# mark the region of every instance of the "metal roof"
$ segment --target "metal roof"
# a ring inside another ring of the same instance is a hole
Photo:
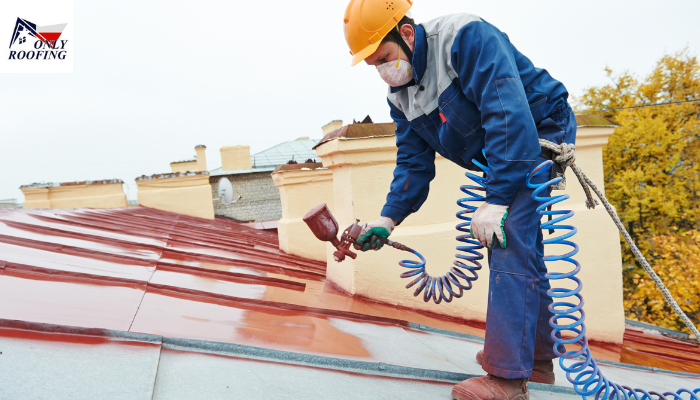
[[[325,277],[325,264],[280,252],[277,235],[223,218],[211,221],[140,207],[118,209],[0,210],[0,388],[6,398],[193,399],[256,399],[307,398],[311,399],[448,398],[452,383],[484,373],[473,357],[483,345],[483,327],[468,321],[364,300],[341,293]],[[628,326],[623,346],[591,346],[605,375],[628,385],[659,391],[700,386],[700,362],[700,349],[696,344]],[[531,384],[531,399],[576,399],[562,371],[557,367],[557,386]]]
[[[318,158],[313,148],[318,140],[295,140],[282,143],[251,156],[251,164],[256,168],[274,167],[285,164],[292,160],[302,163],[309,159],[316,159]]]
[[[299,139],[297,140],[284,142],[251,156],[251,169],[232,171],[224,171],[221,167],[209,171],[212,176],[253,173],[254,172],[271,172],[278,166],[287,164],[291,159],[299,163],[304,163],[307,159],[319,160],[313,147],[319,140],[309,140]]]

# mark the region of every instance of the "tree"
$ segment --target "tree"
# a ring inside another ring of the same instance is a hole
[[[654,265],[655,270],[662,278],[665,284],[687,316],[697,324],[700,318],[700,232],[696,230],[689,230],[682,233],[677,233],[665,235],[657,235],[652,238]],[[626,291],[625,305],[636,319],[672,329],[688,331],[672,310],[667,306],[664,298],[659,293],[653,281],[645,275],[634,274],[631,278],[636,290]]]
[[[619,123],[604,150],[604,161],[606,192],[631,236],[667,285],[674,287],[671,291],[696,324],[700,322],[699,286],[700,268],[700,134],[700,102],[689,102],[666,105],[659,104],[695,100],[700,100],[700,66],[697,59],[685,49],[673,54],[663,56],[649,75],[640,81],[627,71],[617,75],[608,67],[607,75],[613,83],[600,87],[590,87],[576,102],[577,113],[602,115]],[[623,269],[626,313],[628,317],[676,329],[686,329],[665,302],[623,241]],[[691,293],[695,299],[688,299],[683,293]]]

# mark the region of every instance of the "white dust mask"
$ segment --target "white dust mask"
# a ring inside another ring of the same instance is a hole
[[[412,66],[410,62],[400,59],[400,47],[399,49],[399,59],[376,66],[377,69],[382,79],[388,84],[393,87],[403,86],[412,80],[414,76]]]

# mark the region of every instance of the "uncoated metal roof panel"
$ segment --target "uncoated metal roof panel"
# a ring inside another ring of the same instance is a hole
[[[166,399],[179,400],[191,399],[228,400],[234,398],[257,400],[279,399],[336,400],[366,400],[389,399],[420,400],[449,397],[453,384],[373,376],[269,362],[225,357],[163,349],[154,394],[154,400]]]
[[[113,400],[151,400],[155,381],[160,352],[160,345],[140,342],[110,340],[105,338],[80,335],[50,333],[0,328],[2,359],[0,363],[0,399],[40,399],[63,400],[88,399]]]
[[[647,370],[641,370],[628,366],[623,366],[599,363],[598,367],[610,381],[628,386],[643,388],[648,391],[652,390],[663,392],[684,387],[690,387],[695,388],[700,387],[700,377],[691,377],[676,375],[670,373]],[[429,334],[417,331],[408,331],[408,333],[437,354],[460,367],[467,373],[477,375],[482,373],[481,367],[475,360],[476,353],[483,348],[483,343],[440,335]],[[572,387],[567,379],[565,371],[555,361],[554,370],[556,377],[556,385],[565,388]],[[571,361],[565,363],[570,366]]]

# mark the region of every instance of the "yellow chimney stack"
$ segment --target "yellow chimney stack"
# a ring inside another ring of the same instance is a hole
[[[206,146],[204,145],[198,145],[195,147],[196,155],[196,165],[197,171],[207,171],[206,157],[205,152]]]
[[[231,171],[251,169],[250,150],[250,146],[246,145],[237,145],[235,146],[225,146],[220,149],[222,165],[222,171]]]
[[[342,120],[333,120],[327,124],[322,127],[323,134],[324,136],[329,133],[335,130],[342,128],[343,125]]]

